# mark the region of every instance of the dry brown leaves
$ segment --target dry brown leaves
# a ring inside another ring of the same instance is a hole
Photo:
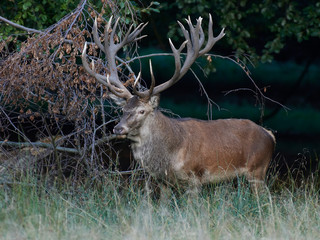
[[[95,79],[88,75],[81,66],[80,54],[86,40],[90,40],[91,36],[88,29],[84,28],[87,24],[81,14],[75,20],[76,14],[72,14],[62,21],[49,31],[39,35],[34,35],[21,44],[20,50],[12,54],[5,54],[7,44],[13,39],[0,42],[0,49],[2,60],[0,63],[1,68],[0,73],[0,79],[1,105],[19,106],[22,109],[27,108],[32,102],[34,106],[45,106],[39,102],[43,102],[47,104],[49,113],[55,115],[59,114],[71,119],[80,118],[79,113],[85,113],[83,106],[87,106],[88,101],[94,101],[96,97],[98,87]],[[97,49],[91,45],[89,49],[89,55],[97,56]]]

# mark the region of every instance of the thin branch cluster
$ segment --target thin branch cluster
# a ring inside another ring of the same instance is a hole
[[[90,42],[87,53],[91,59],[95,60],[95,69],[103,74],[107,72],[104,54],[94,45],[91,33],[94,19],[96,17],[103,44],[103,27],[106,23],[106,18],[117,12],[116,6],[107,0],[100,11],[94,10],[86,1],[82,1],[74,11],[46,30],[28,37],[26,41],[18,45],[16,39],[10,38],[0,43],[0,150],[9,151],[13,145],[7,144],[12,140],[16,141],[33,143],[49,137],[52,148],[42,144],[48,151],[54,152],[59,149],[53,157],[57,161],[64,149],[74,149],[78,159],[82,159],[87,167],[97,167],[96,161],[105,161],[101,156],[101,151],[105,157],[110,158],[110,153],[98,150],[95,145],[102,146],[98,140],[104,138],[108,143],[111,126],[115,120],[117,112],[110,102],[108,96],[108,91],[105,86],[98,84],[94,78],[88,75],[83,68],[80,56],[84,46],[85,42]],[[14,52],[10,51],[10,44],[18,47]],[[122,60],[121,65],[124,69],[126,65]],[[128,71],[119,67],[119,72]],[[73,131],[66,131],[65,125]],[[121,34],[117,34],[116,38],[121,38]],[[36,149],[40,144],[33,144]],[[33,135],[29,136],[30,131]],[[125,28],[124,24],[121,28]],[[96,157],[100,154],[100,158]]]

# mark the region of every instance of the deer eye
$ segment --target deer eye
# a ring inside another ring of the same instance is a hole
[[[140,114],[144,114],[146,112],[144,110],[140,110],[139,113]]]

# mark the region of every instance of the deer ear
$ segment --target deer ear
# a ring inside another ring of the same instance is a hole
[[[108,95],[110,99],[112,99],[115,104],[121,107],[124,107],[122,106],[126,105],[126,100],[122,98],[118,97],[115,95],[111,93],[108,94]]]
[[[150,96],[152,97],[150,98],[149,102],[153,108],[157,108],[159,104],[160,100],[160,95],[157,94],[157,95]]]

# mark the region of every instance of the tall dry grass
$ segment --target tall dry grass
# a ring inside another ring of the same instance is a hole
[[[0,239],[131,239],[260,239],[315,239],[320,236],[320,212],[319,189],[317,184],[318,176],[310,178],[298,187],[292,185],[293,181],[286,185],[275,186],[274,182],[271,190],[267,190],[258,197],[251,193],[245,181],[240,179],[237,184],[227,183],[205,186],[197,197],[191,198],[180,190],[173,190],[170,198],[166,202],[161,202],[155,197],[146,193],[143,187],[133,181],[128,185],[124,186],[119,176],[107,177],[98,183],[94,183],[89,179],[80,184],[52,182],[30,173],[25,173],[8,181],[0,178]]]

